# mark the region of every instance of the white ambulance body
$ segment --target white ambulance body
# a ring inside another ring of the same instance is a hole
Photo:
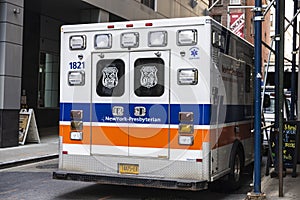
[[[251,133],[253,118],[253,93],[252,89],[253,47],[248,43],[235,35],[209,17],[150,20],[63,26],[61,30],[60,119],[60,137],[59,170],[52,174],[55,179],[90,181],[107,184],[111,184],[193,190],[206,189],[209,183],[228,175],[228,181],[233,188],[239,185],[241,168],[253,161],[253,137]]]

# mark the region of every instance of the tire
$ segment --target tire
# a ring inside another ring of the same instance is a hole
[[[235,145],[232,151],[232,153],[230,157],[230,172],[228,176],[227,185],[227,189],[232,191],[237,190],[240,186],[241,188],[241,182],[244,166],[244,160],[243,151],[241,147],[237,145]]]

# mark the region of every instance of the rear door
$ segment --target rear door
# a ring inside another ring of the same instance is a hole
[[[169,69],[169,51],[144,51],[142,52],[106,52],[92,54],[92,95],[91,100],[92,120],[91,124],[92,140],[91,150],[92,154],[133,156],[169,158],[169,117],[170,110],[169,101],[170,86]]]
[[[112,53],[110,52],[94,53],[92,55],[92,96],[91,101],[92,119],[91,134],[92,132],[91,150],[92,154],[119,155],[128,155],[128,123],[127,119],[129,115],[129,52],[118,52]]]
[[[170,112],[169,99],[170,95],[169,60],[170,55],[169,51],[145,51],[141,52],[130,52],[130,78],[129,82],[130,88],[130,94],[129,98],[130,102],[129,110],[130,114],[128,123],[129,129],[129,155],[132,156],[167,158],[169,157],[169,118]]]

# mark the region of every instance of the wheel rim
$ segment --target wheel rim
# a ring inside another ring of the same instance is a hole
[[[238,182],[240,178],[241,166],[240,158],[238,154],[237,153],[235,157],[234,172],[234,179],[237,183]]]

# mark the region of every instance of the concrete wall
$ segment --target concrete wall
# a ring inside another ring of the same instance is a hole
[[[190,4],[190,0],[156,0],[157,3],[156,10],[154,10],[140,3],[140,0],[100,0],[102,1],[96,0],[81,0],[83,1],[107,11],[128,20],[141,20],[145,19],[168,18],[184,17],[197,16],[202,16],[205,8],[207,8],[208,4],[208,0],[198,0],[198,3],[196,7],[192,8]],[[134,10],[134,12],[131,11]]]
[[[208,1],[203,0],[199,1],[197,5],[193,8],[191,7],[190,0],[157,0],[157,12],[167,18],[187,17],[198,16],[203,16],[204,14],[204,10],[207,9],[208,5]]]
[[[18,118],[20,106],[21,82],[22,60],[23,31],[23,0],[0,0],[0,71],[0,147],[14,146],[18,145],[19,116]]]
[[[40,52],[60,56],[60,28],[62,24],[82,23],[81,18],[83,18],[86,22],[90,22],[98,16],[92,13],[97,13],[98,9],[93,9],[89,6],[82,6],[81,0],[46,0],[42,1],[38,0],[24,1],[24,45],[23,50],[22,90],[26,90],[27,106],[34,109],[38,128],[54,126],[58,126],[59,116],[59,107],[51,106],[53,107],[39,107],[40,104],[39,99],[39,76],[40,56]],[[45,99],[45,104],[50,101],[52,102],[56,99],[58,94],[55,97],[54,95],[46,92],[44,97]],[[47,90],[49,81],[46,80],[44,89]],[[59,79],[57,76],[57,83],[50,83],[59,85]]]

